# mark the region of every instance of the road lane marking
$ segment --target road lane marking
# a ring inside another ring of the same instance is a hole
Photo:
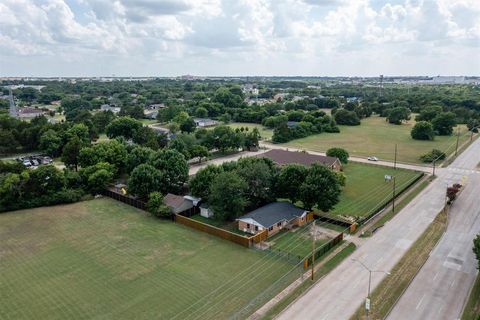
[[[416,310],[419,309],[419,308],[421,305],[425,296],[425,294],[423,294],[423,295],[416,307]]]
[[[433,280],[434,281],[435,281],[437,277],[439,272],[437,272],[434,277]]]
[[[454,279],[451,284],[450,287],[451,288],[454,284],[456,280],[457,279]]]

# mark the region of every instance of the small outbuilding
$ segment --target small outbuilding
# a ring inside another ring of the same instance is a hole
[[[195,213],[196,206],[198,202],[196,198],[189,196],[184,196],[176,195],[168,193],[163,199],[166,206],[175,214],[180,214],[189,216]]]

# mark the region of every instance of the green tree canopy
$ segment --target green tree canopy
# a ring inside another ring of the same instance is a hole
[[[216,219],[223,220],[232,220],[236,218],[241,214],[248,203],[245,195],[248,187],[247,183],[235,172],[222,172],[217,175],[210,186],[210,190],[209,203],[213,210]]]
[[[127,139],[132,139],[136,131],[142,127],[142,123],[139,121],[130,117],[120,117],[113,120],[106,128],[107,137],[112,138],[122,136]]]
[[[276,183],[275,190],[276,188],[277,197],[289,199],[293,203],[297,202],[301,197],[299,185],[300,187],[304,182],[308,173],[308,170],[305,166],[297,164],[287,164],[289,165],[282,166],[279,173]]]
[[[195,196],[200,198],[208,202],[210,194],[210,187],[217,175],[224,171],[221,166],[212,165],[208,165],[208,166],[199,170],[189,181],[189,189],[191,193]]]
[[[308,171],[305,181],[300,187],[300,199],[306,208],[311,209],[315,206],[322,211],[328,211],[334,207],[334,205],[338,203],[341,190],[341,186],[335,173],[331,170],[321,165],[313,164]]]
[[[438,135],[451,135],[453,131],[453,128],[456,124],[456,117],[454,113],[452,112],[445,112],[438,114],[432,121],[433,128]]]
[[[148,164],[140,164],[131,172],[130,177],[128,181],[128,189],[129,193],[136,195],[141,198],[146,199],[148,195],[152,192],[160,190],[163,178],[162,172],[154,167]]]
[[[414,126],[411,131],[411,137],[416,140],[433,140],[435,135],[435,133],[433,127],[431,123],[426,121],[418,121]]]
[[[331,148],[327,150],[326,155],[331,157],[335,157],[337,158],[344,164],[348,163],[349,154],[345,149],[341,148],[338,148],[334,147],[336,148]]]

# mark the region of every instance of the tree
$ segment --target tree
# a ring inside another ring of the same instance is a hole
[[[326,155],[330,157],[335,157],[337,158],[344,164],[348,163],[349,154],[345,149],[339,148],[331,148],[327,150]]]
[[[99,112],[95,113],[92,117],[92,120],[99,133],[103,133],[108,125],[115,118],[115,114],[111,111],[109,110],[107,111]]]
[[[160,189],[163,193],[174,192],[179,192],[188,179],[188,174],[189,170],[187,162],[184,155],[173,149],[159,150],[151,157],[148,163],[158,170],[162,172]]]
[[[467,123],[467,127],[469,131],[474,131],[472,132],[477,133],[479,132],[478,128],[480,127],[480,121],[477,119],[470,119]]]
[[[144,147],[140,146],[135,146],[128,154],[126,160],[126,168],[128,172],[130,172],[136,167],[141,164],[147,163],[149,159],[153,156],[154,152],[151,148]]]
[[[243,135],[235,132],[232,128],[224,125],[216,126],[216,127],[208,132],[205,138],[205,142],[206,146],[210,149],[217,149],[224,153],[225,151],[230,149],[233,150],[240,148],[243,144]]]
[[[68,168],[69,167],[74,167],[76,171],[78,167],[78,157],[81,149],[83,145],[81,141],[78,137],[74,136],[71,140],[67,142],[63,148],[62,155],[62,160]]]
[[[436,116],[432,121],[433,128],[438,135],[451,135],[453,131],[453,128],[456,124],[456,117],[454,113],[450,112],[445,112]]]
[[[62,141],[61,137],[57,134],[57,132],[51,129],[49,129],[42,134],[40,138],[40,144],[39,146],[41,150],[42,150],[50,156],[53,157],[58,156],[61,151],[62,145]]]
[[[72,139],[74,137],[78,137],[83,144],[89,143],[90,141],[89,129],[88,128],[85,124],[81,123],[76,123],[78,124],[75,124],[67,130],[65,134],[67,141]]]
[[[473,250],[474,253],[478,262],[477,270],[478,268],[480,271],[480,234],[478,235],[477,235],[473,242],[474,243]]]
[[[198,160],[199,164],[202,160],[202,158],[206,158],[209,156],[209,152],[207,148],[204,146],[198,145],[194,145],[188,149],[188,152],[190,156],[190,158],[198,158],[199,162]]]
[[[410,111],[408,108],[404,107],[396,107],[392,109],[391,109],[389,113],[388,114],[387,119],[389,123],[399,125],[401,124],[403,120],[409,120],[410,118]]]
[[[426,121],[420,121],[415,124],[411,131],[411,137],[416,140],[433,140],[435,135],[435,133],[433,127],[431,123]]]
[[[206,108],[202,107],[198,107],[195,111],[195,116],[199,118],[207,118],[208,116],[208,110]]]
[[[232,220],[236,218],[241,214],[248,203],[245,194],[248,187],[247,183],[235,172],[223,172],[218,174],[212,182],[210,189],[209,203],[213,210],[216,219],[223,220]]]
[[[253,148],[257,148],[259,145],[259,141],[261,137],[259,132],[257,128],[254,128],[253,130],[245,135],[245,139],[244,144],[247,149],[250,150]]]
[[[189,189],[191,193],[195,196],[200,198],[205,201],[209,202],[210,191],[210,187],[212,183],[217,176],[224,171],[222,167],[213,165],[209,165],[201,169],[192,177],[190,178],[189,183]]]
[[[128,181],[128,191],[132,194],[144,199],[152,192],[160,190],[163,177],[162,172],[154,167],[148,164],[141,164],[135,168],[132,172]]]
[[[432,121],[436,116],[442,112],[442,106],[432,105],[426,107],[421,110],[419,114],[415,117],[416,122],[423,121]]]
[[[335,112],[334,117],[335,120],[337,124],[344,125],[354,126],[355,125],[360,125],[360,120],[357,115],[354,111],[349,111],[345,109],[340,109]]]
[[[84,168],[80,169],[80,174],[84,188],[93,194],[101,193],[108,185],[112,182],[116,168],[112,164],[105,162],[99,162],[94,165]]]
[[[297,164],[289,164],[282,167],[278,176],[275,187],[276,191],[277,197],[282,198],[287,198],[293,203],[297,202],[300,198],[300,191],[299,186],[303,184],[305,180],[308,173],[308,169],[305,166]]]
[[[82,148],[79,153],[78,162],[80,166],[85,167],[89,166],[94,165],[99,162],[107,162],[115,166],[117,172],[122,172],[125,168],[125,164],[127,156],[126,148],[124,144],[117,140],[111,140],[95,144],[89,147]]]
[[[155,216],[161,218],[167,218],[172,216],[172,212],[168,206],[164,204],[164,196],[159,192],[153,192],[149,194],[148,199],[147,206],[147,210]]]
[[[190,117],[184,121],[180,124],[180,128],[181,132],[184,132],[189,133],[194,132],[196,127],[196,123],[194,122],[193,118]]]
[[[113,120],[106,128],[107,137],[112,138],[122,136],[126,139],[130,139],[133,138],[134,134],[138,129],[142,127],[142,123],[139,121],[130,117],[120,117]]]
[[[322,211],[328,211],[333,208],[334,205],[338,203],[341,190],[341,186],[335,173],[331,170],[321,165],[313,164],[308,171],[305,181],[300,187],[300,199],[306,208],[311,209],[315,206]]]
[[[242,158],[237,161],[236,173],[247,183],[248,187],[245,193],[248,201],[252,206],[256,207],[274,200],[274,193],[273,191],[275,183],[277,168],[271,160],[267,158],[260,158],[251,157],[247,158]]]

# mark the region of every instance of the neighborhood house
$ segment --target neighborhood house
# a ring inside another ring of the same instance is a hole
[[[197,127],[204,127],[215,126],[217,123],[217,121],[211,119],[205,118],[195,118],[193,119]]]
[[[335,157],[323,156],[319,155],[315,155],[304,152],[293,151],[289,151],[278,149],[273,149],[257,156],[271,159],[275,163],[280,166],[288,164],[300,164],[306,166],[310,166],[314,163],[318,163],[327,167],[335,171],[341,171],[342,169],[341,163],[339,159]]]
[[[256,234],[264,230],[268,230],[268,237],[287,227],[303,226],[307,221],[307,217],[308,211],[304,209],[299,208],[288,202],[273,202],[244,215],[237,219],[238,223],[238,230],[252,234]]]

